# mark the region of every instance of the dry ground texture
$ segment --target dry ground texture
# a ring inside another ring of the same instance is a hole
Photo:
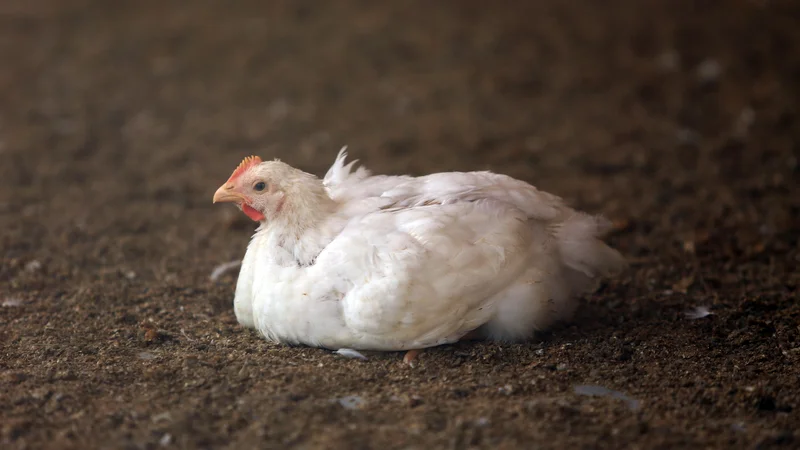
[[[797,301],[800,230],[798,84],[800,77],[800,4],[794,1],[575,0],[503,1],[165,1],[6,1],[0,3],[0,436],[2,448],[648,448],[800,448],[800,308]],[[576,322],[521,345],[461,344],[424,352],[416,369],[404,367],[395,353],[353,361],[323,350],[274,346],[238,326],[231,310],[235,271],[211,282],[214,266],[241,257],[254,225],[228,205],[211,205],[212,194],[243,156],[254,153],[322,174],[343,144],[375,171],[395,174],[487,169],[508,173],[566,198],[573,206],[610,217],[617,224],[610,241],[632,261],[629,272],[584,298]]]

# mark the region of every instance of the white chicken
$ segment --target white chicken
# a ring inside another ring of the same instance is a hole
[[[246,158],[214,195],[213,202],[234,202],[249,218],[260,223],[246,251],[235,290],[234,309],[239,324],[256,329],[270,341],[327,348],[390,351],[408,351],[404,360],[409,363],[421,349],[455,342],[468,337],[510,341],[522,340],[572,315],[576,304],[575,297],[591,288],[598,277],[613,275],[626,265],[621,255],[600,240],[609,222],[571,209],[561,199],[508,176],[487,172],[451,172],[420,176],[374,176],[363,167],[353,170],[354,161],[345,165],[346,152],[343,148],[323,180],[276,160],[264,162],[256,156]]]

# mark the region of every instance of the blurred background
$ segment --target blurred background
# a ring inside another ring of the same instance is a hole
[[[646,448],[791,445],[798,439],[800,398],[795,371],[800,354],[800,308],[798,304],[798,80],[800,76],[800,7],[796,1],[745,0],[475,1],[172,1],[0,1],[0,337],[0,419],[4,446],[120,447],[257,445],[294,446],[474,447],[638,445]],[[324,351],[276,347],[239,328],[231,311],[235,271],[209,281],[213,268],[242,256],[254,225],[233,208],[211,204],[211,196],[244,156],[256,153],[322,176],[343,145],[374,172],[415,175],[449,170],[492,170],[514,176],[567,199],[574,207],[608,216],[616,225],[610,241],[632,261],[629,273],[586,298],[577,323],[531,344],[462,346],[431,351],[422,370],[408,373],[391,355],[365,363],[337,359]],[[623,402],[572,393],[574,384],[604,384],[642,400],[643,410],[630,411]],[[351,408],[330,400],[351,395],[364,400]],[[695,307],[711,308],[709,317],[683,314]]]

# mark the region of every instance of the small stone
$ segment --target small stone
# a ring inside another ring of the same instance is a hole
[[[694,274],[689,276],[685,277],[672,285],[672,291],[677,292],[683,294],[687,293],[690,286],[694,283],[695,279]]]
[[[698,133],[693,130],[687,128],[683,128],[677,131],[676,138],[680,144],[685,145],[695,144],[699,141],[699,137]]]
[[[18,298],[14,297],[10,297],[3,300],[2,305],[4,307],[17,307],[22,305],[22,300]]]
[[[141,352],[139,353],[138,353],[137,357],[142,360],[152,360],[158,357],[154,354],[149,352]]]
[[[737,118],[734,128],[735,133],[740,136],[746,135],[749,131],[755,120],[755,111],[751,108],[747,107],[742,110]]]
[[[680,57],[678,53],[674,50],[670,50],[665,52],[658,56],[657,62],[660,67],[666,71],[674,71],[679,67],[680,63]]]
[[[352,396],[347,396],[337,399],[338,404],[344,408],[350,410],[360,409],[366,402],[359,396],[354,395]]]
[[[641,405],[640,401],[632,398],[621,392],[609,389],[605,387],[596,385],[578,385],[573,387],[574,392],[579,395],[588,396],[611,397],[624,401],[631,410],[635,411],[640,409]]]
[[[615,231],[621,231],[625,230],[629,228],[631,224],[630,220],[626,218],[619,218],[621,219],[617,219],[612,222],[612,229]]]
[[[149,342],[152,342],[157,340],[159,336],[159,335],[156,329],[152,328],[145,330],[145,340]]]
[[[740,422],[736,422],[736,423],[731,424],[731,430],[733,431],[740,432],[744,432],[746,431],[746,427],[744,423]]]
[[[170,412],[166,411],[155,415],[151,417],[152,422],[156,423],[164,421],[172,421],[172,417]]]
[[[139,326],[144,332],[144,337],[145,341],[149,342],[153,342],[159,339],[160,335],[155,325],[148,321],[142,321]]]
[[[722,72],[722,68],[721,64],[717,61],[709,58],[703,61],[697,66],[696,73],[698,78],[703,82],[713,82],[717,80],[720,76]]]

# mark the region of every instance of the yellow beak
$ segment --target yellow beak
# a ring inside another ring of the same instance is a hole
[[[219,188],[215,193],[213,197],[213,203],[231,202],[236,203],[242,203],[246,200],[243,195],[233,190],[235,186],[226,183]]]

